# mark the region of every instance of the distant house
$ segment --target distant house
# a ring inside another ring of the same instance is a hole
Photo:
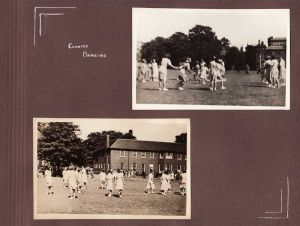
[[[272,38],[274,37],[269,37],[268,40],[268,46],[265,50],[265,55],[273,56],[271,55],[273,55],[277,57],[281,57],[285,59],[286,59],[286,38],[284,37],[280,37]]]
[[[131,170],[139,172],[149,173],[150,169],[153,169],[155,173],[160,173],[167,169],[173,171],[179,170],[181,171],[186,170],[187,154],[187,148],[186,144],[174,143],[166,142],[148,141],[144,141],[129,139],[117,139],[107,150],[107,156],[98,157],[98,159],[94,160],[94,171],[96,172],[100,169],[118,169]]]

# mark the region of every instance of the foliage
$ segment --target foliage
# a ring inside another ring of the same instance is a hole
[[[222,50],[228,50],[230,45],[230,41],[224,37],[219,40],[214,32],[211,27],[199,25],[197,25],[189,30],[188,35],[180,32],[176,32],[168,38],[157,37],[149,42],[143,44],[141,48],[141,56],[149,62],[151,59],[155,59],[159,62],[165,53],[169,53],[171,56],[171,62],[177,65],[186,58],[190,56],[193,60],[197,60],[204,59],[207,63],[215,56],[220,57]]]
[[[237,69],[239,70],[244,68],[245,63],[243,51],[238,49],[237,47],[230,47],[227,51],[225,58],[225,65],[227,69],[232,69],[233,66]]]
[[[90,156],[98,156],[96,155],[104,156],[104,153],[107,146],[107,137],[109,134],[109,146],[111,146],[118,138],[129,139],[135,139],[137,138],[130,133],[126,133],[124,134],[120,132],[110,130],[110,131],[95,132],[91,133],[87,136],[87,139],[83,142],[85,147],[88,151]]]
[[[73,164],[81,166],[86,164],[88,156],[84,149],[82,145],[82,140],[78,137],[78,133],[80,133],[79,127],[71,122],[52,122],[48,123],[38,123],[39,138],[38,139],[38,160],[44,160],[52,165],[57,167],[66,166]]]
[[[175,138],[175,142],[177,143],[181,143],[186,144],[187,142],[187,133],[181,133],[181,134],[176,136]]]

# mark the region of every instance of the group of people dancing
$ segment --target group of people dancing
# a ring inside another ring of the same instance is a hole
[[[280,87],[285,85],[286,79],[286,74],[285,61],[282,57],[277,58],[273,55],[274,56],[267,56],[262,68],[261,67],[259,72],[262,74],[262,82],[271,88],[280,88]]]
[[[87,185],[88,181],[87,171],[85,167],[77,167],[72,165],[64,168],[62,173],[63,177],[63,186],[69,189],[69,194],[68,198],[73,199],[78,198],[79,194],[83,192],[84,189],[87,189]],[[125,183],[125,171],[121,169],[115,170],[108,170],[105,174],[105,170],[101,170],[99,174],[99,186],[96,188],[102,190],[107,190],[106,196],[109,197],[115,196],[121,199]],[[174,173],[169,170],[166,170],[161,173],[160,182],[161,185],[160,192],[162,195],[166,195],[171,192],[171,183],[175,178]],[[53,184],[51,167],[46,166],[44,174],[47,188],[47,195],[54,195]],[[177,171],[177,177],[181,191],[180,194],[185,196],[187,192],[187,176],[186,171]],[[154,172],[151,168],[149,174],[147,175],[146,192],[149,194],[153,194],[155,189],[155,182],[154,180],[155,176]],[[118,193],[113,194],[115,190]]]
[[[215,57],[209,62],[209,68],[203,59],[195,62],[195,67],[191,69],[191,58],[187,58],[182,62],[179,63],[179,66],[174,66],[171,61],[169,54],[165,54],[161,61],[160,67],[157,63],[155,59],[152,59],[150,64],[147,64],[146,60],[142,58],[142,62],[139,66],[140,69],[138,79],[143,82],[150,81],[158,82],[158,90],[163,91],[167,91],[167,78],[168,72],[167,68],[170,67],[174,69],[178,70],[177,83],[177,89],[183,91],[184,89],[183,85],[190,80],[188,77],[188,73],[194,76],[194,80],[198,80],[202,84],[206,84],[206,82],[210,82],[211,84],[209,89],[212,91],[217,91],[217,83],[221,81],[221,88],[222,90],[226,89],[223,83],[226,81],[225,74],[225,65],[223,60]]]

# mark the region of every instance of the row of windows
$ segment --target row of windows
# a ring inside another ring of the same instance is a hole
[[[160,159],[173,159],[173,153],[160,153],[159,156]],[[146,158],[147,156],[148,155],[150,159],[151,158],[154,158],[154,152],[148,152],[148,153],[147,155],[147,152],[140,152],[141,159],[142,158]],[[183,154],[178,154],[176,155],[177,159],[178,160],[182,160],[183,158]],[[120,157],[125,157],[125,151],[122,151],[121,149],[120,153]],[[138,152],[132,152],[132,157],[138,157]],[[187,157],[185,154],[185,159],[186,161]]]

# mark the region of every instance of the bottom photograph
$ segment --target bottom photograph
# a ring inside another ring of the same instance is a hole
[[[190,119],[97,119],[75,118],[33,118],[33,137],[34,219],[191,219],[191,186],[190,143]]]

